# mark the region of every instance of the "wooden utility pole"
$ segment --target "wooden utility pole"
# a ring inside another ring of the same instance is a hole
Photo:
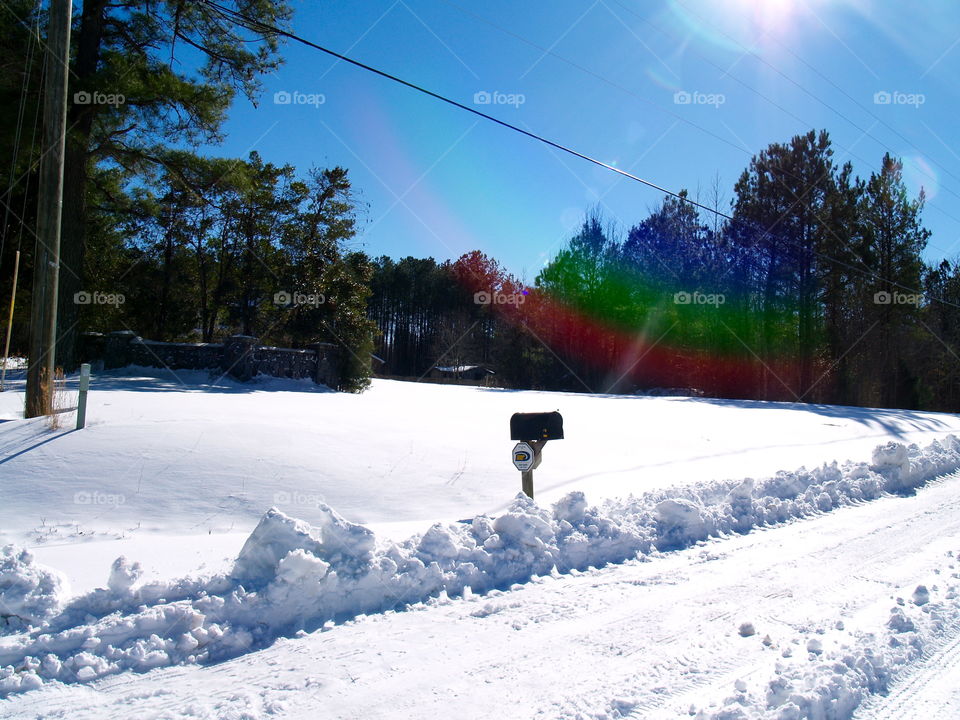
[[[68,90],[68,76],[72,0],[50,0],[46,53],[43,116],[43,138],[39,174],[37,233],[32,296],[29,363],[27,379],[25,417],[36,417],[52,410],[52,396],[56,357],[56,339],[64,153]]]

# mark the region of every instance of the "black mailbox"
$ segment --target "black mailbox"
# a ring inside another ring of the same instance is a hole
[[[511,439],[523,441],[540,440],[554,440],[563,439],[563,421],[560,413],[555,411],[540,413],[516,413],[511,416],[510,425]]]

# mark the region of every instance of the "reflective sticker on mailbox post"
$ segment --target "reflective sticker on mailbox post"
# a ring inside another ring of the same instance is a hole
[[[527,471],[533,467],[535,460],[535,454],[533,449],[527,442],[519,442],[513,447],[512,456],[513,463],[518,470],[523,471]]]

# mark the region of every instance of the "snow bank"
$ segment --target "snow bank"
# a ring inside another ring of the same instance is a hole
[[[319,558],[327,558],[341,567],[348,565],[360,567],[369,562],[375,545],[374,533],[363,526],[346,521],[325,503],[319,503],[320,525],[315,527],[299,520],[288,517],[273,507],[265,514],[242,548],[230,576],[249,586],[262,586],[275,578],[279,564],[291,552],[299,550]]]
[[[676,492],[664,491],[624,503],[612,503],[620,508],[616,514],[643,514],[651,499],[660,499],[655,509],[658,526],[656,544],[659,549],[682,547],[721,533],[742,532],[759,525],[770,525],[859,502],[875,499],[886,493],[899,494],[910,492],[933,478],[956,471],[960,466],[960,441],[950,434],[941,442],[935,440],[923,449],[914,444],[888,443],[874,449],[871,463],[861,462],[830,463],[811,470],[779,471],[772,477],[757,482],[752,479],[706,483]]]
[[[60,608],[66,594],[64,578],[55,571],[35,563],[32,555],[27,550],[8,545],[0,549],[0,634],[22,631],[25,627],[39,624],[55,614]]]
[[[281,636],[316,629],[328,621],[399,608],[434,597],[503,588],[538,575],[584,569],[691,544],[707,538],[814,514],[892,493],[904,493],[940,475],[960,469],[960,441],[950,436],[923,449],[891,443],[877,448],[870,463],[835,463],[810,471],[801,468],[757,482],[752,479],[709,483],[589,506],[582,492],[571,493],[551,507],[542,507],[521,494],[498,518],[479,516],[468,522],[435,525],[401,543],[377,543],[372,530],[345,520],[328,506],[320,504],[320,521],[315,527],[272,508],[261,518],[228,574],[140,585],[140,568],[121,557],[113,566],[106,587],[78,597],[57,612],[58,604],[33,603],[37,610],[21,616],[33,628],[0,640],[0,695],[32,689],[47,681],[83,682],[128,669],[141,671],[164,665],[217,661],[261,647]],[[27,557],[4,566],[0,581],[14,586],[30,564]],[[50,581],[36,576],[37,598],[50,596]],[[23,557],[11,549],[4,557]]]

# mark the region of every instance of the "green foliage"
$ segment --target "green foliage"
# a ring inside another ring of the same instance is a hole
[[[70,300],[85,284],[84,272],[101,261],[96,251],[110,245],[110,237],[96,238],[93,234],[123,219],[91,205],[93,181],[103,169],[118,169],[128,182],[141,186],[149,176],[170,171],[165,165],[173,147],[193,147],[221,140],[220,130],[232,100],[238,93],[255,102],[259,91],[259,77],[280,67],[279,40],[275,35],[241,27],[209,4],[176,0],[136,3],[90,0],[81,4],[71,37],[72,48],[63,203],[61,260],[68,272],[62,272],[58,321],[61,328],[59,349],[65,363],[71,365],[76,328],[97,323]],[[229,0],[225,3],[264,23],[284,26],[292,15],[288,3],[265,0]],[[159,326],[179,322],[185,308],[177,309],[174,297],[164,297]],[[181,269],[175,253],[167,252],[159,279],[148,275],[143,280],[159,282],[162,291],[169,283],[165,276]],[[170,244],[173,225],[158,241]],[[258,290],[257,279],[252,277],[248,295]],[[249,322],[248,311],[240,309],[241,320]],[[97,211],[106,213],[102,219],[92,217]]]
[[[146,184],[123,190],[117,182],[118,172],[103,174],[104,193],[111,195],[113,216],[125,219],[111,230],[90,235],[101,242],[87,276],[98,281],[92,289],[119,292],[127,299],[120,307],[91,306],[85,316],[89,329],[108,330],[126,326],[150,338],[168,341],[198,340],[213,342],[235,333],[252,335],[272,344],[301,348],[315,342],[332,342],[340,348],[343,389],[361,391],[369,382],[374,323],[365,316],[372,269],[365,255],[346,250],[357,228],[350,183],[345,169],[311,170],[303,180],[292,166],[274,166],[252,152],[248,159],[203,158],[181,150],[163,155],[163,172],[148,176]]]
[[[392,374],[421,375],[442,357],[491,365],[502,385],[591,391],[628,390],[659,385],[700,388],[716,393],[764,399],[958,409],[960,402],[960,314],[950,303],[960,303],[960,265],[948,263],[925,269],[921,256],[929,234],[921,220],[924,199],[907,196],[899,162],[887,155],[866,181],[855,177],[850,164],[836,165],[828,134],[811,132],[768,147],[755,157],[736,184],[732,222],[707,224],[685,197],[669,198],[622,237],[595,210],[536,278],[527,303],[511,307],[477,306],[470,295],[478,290],[514,292],[521,286],[494,261],[476,250],[451,265],[407,258],[397,263],[385,257],[376,261],[370,312],[381,332],[378,349]],[[682,299],[695,293],[723,297],[723,303],[705,307]],[[927,297],[911,295],[922,286]]]
[[[25,353],[28,343],[28,329],[30,313],[30,280],[32,276],[37,182],[36,163],[40,155],[39,138],[41,131],[40,114],[43,56],[43,48],[37,30],[45,24],[45,15],[33,0],[11,0],[2,7],[4,19],[0,24],[0,175],[3,179],[0,191],[0,295],[5,319],[12,288],[13,272],[17,250],[21,251],[20,272],[11,346],[12,353]]]
[[[718,360],[733,358],[745,372],[741,393],[752,397],[956,409],[960,406],[960,318],[950,303],[960,303],[960,270],[954,262],[928,269],[920,259],[930,233],[921,224],[924,199],[907,196],[900,162],[888,154],[866,181],[836,163],[826,131],[802,134],[757,153],[736,184],[732,224],[708,223],[685,198],[669,198],[622,236],[594,211],[528,288],[479,250],[448,263],[425,259],[371,259],[349,248],[357,230],[357,206],[346,168],[310,169],[305,176],[253,154],[246,158],[199,157],[195,148],[218,141],[229,106],[238,94],[257,102],[260,78],[280,65],[278,37],[239,25],[208,4],[174,0],[139,3],[91,1],[80,4],[74,21],[70,91],[114,99],[70,102],[64,194],[60,326],[65,365],[70,366],[70,339],[77,330],[132,328],[154,339],[215,341],[238,331],[287,347],[327,341],[339,345],[344,390],[360,391],[369,383],[372,350],[384,359],[388,374],[419,377],[437,363],[491,365],[503,385],[572,389],[632,389],[652,382],[721,388],[726,371]],[[41,95],[39,54],[44,14],[32,0],[8,0],[5,9],[15,21],[0,24],[0,159],[17,181],[4,197],[0,293],[9,298],[14,251],[22,247],[21,279],[31,277],[38,149],[32,139]],[[225,4],[267,24],[283,26],[291,19],[289,3],[266,0],[225,0]],[[670,345],[674,353],[655,378],[633,362],[655,341]],[[723,294],[725,304],[709,311],[675,301],[677,293]],[[75,305],[72,296],[80,290],[124,295],[123,305]],[[29,288],[21,283],[14,349],[25,346]],[[529,301],[501,306],[477,303],[475,293],[522,295]],[[928,296],[948,301],[878,302],[875,298],[908,294],[921,285]]]

